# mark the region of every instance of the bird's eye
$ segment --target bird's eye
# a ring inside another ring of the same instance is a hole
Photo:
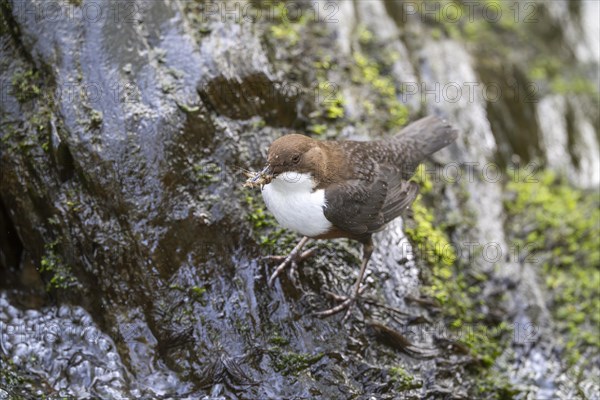
[[[296,155],[292,157],[292,162],[294,163],[298,163],[300,160],[300,155]]]

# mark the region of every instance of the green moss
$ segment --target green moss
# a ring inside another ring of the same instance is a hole
[[[77,192],[72,188],[66,190],[64,198],[63,203],[69,211],[74,212],[78,212],[81,210],[82,206],[79,200],[79,196]],[[53,218],[48,218],[48,222],[52,224]]]
[[[49,149],[50,144],[49,133],[46,129],[41,129],[44,125],[41,119],[45,112],[39,111],[29,118],[29,126],[20,127],[7,123],[1,132],[2,136],[0,143],[5,148],[13,152],[21,152],[28,155],[28,157],[33,155],[38,145],[43,149]],[[29,127],[38,128],[33,130]],[[36,133],[38,133],[36,138]]]
[[[258,203],[254,196],[248,195],[246,197],[246,202],[249,207],[251,211],[248,215],[248,219],[252,224],[255,230],[259,230],[265,227],[277,227],[276,223],[274,219],[270,214],[266,214],[263,206]]]
[[[547,92],[559,94],[572,94],[594,96],[594,100],[598,102],[598,89],[586,69],[579,69],[569,62],[569,55],[564,52],[549,51],[548,43],[549,35],[539,30],[540,22],[548,17],[539,12],[545,7],[516,6],[508,1],[489,0],[468,5],[448,0],[440,1],[436,12],[424,5],[415,8],[428,23],[431,37],[437,40],[443,35],[466,44],[483,61],[478,68],[493,69],[481,75],[493,78],[489,83],[498,84],[498,76],[504,74],[501,68],[506,68],[507,62],[526,73],[528,80],[524,93],[530,101]],[[511,49],[519,47],[526,50],[521,57],[515,57]],[[511,90],[511,86],[507,85],[506,90]]]
[[[495,304],[487,304],[493,300],[483,296],[482,287],[487,277],[470,270],[471,266],[457,257],[454,246],[450,242],[443,225],[436,221],[436,217],[429,204],[435,203],[435,195],[436,191],[424,165],[419,165],[412,180],[418,182],[422,192],[412,205],[413,216],[407,219],[405,231],[413,246],[418,263],[424,264],[422,293],[437,300],[440,305],[440,316],[442,324],[450,335],[468,348],[471,355],[482,367],[490,367],[508,344],[511,331],[506,323],[489,324],[486,309],[495,308]],[[476,371],[478,381],[495,393],[500,391],[499,387],[511,387],[505,380],[496,378],[487,368],[481,368]],[[443,181],[435,184],[442,185]]]
[[[206,306],[207,302],[205,296],[205,295],[207,291],[206,287],[192,286],[189,290],[190,293],[192,298],[203,306]]]
[[[14,364],[12,360],[5,360],[0,353],[0,398],[14,400],[23,400],[35,398],[39,398],[39,395],[34,394],[35,390],[43,393],[43,383],[38,379],[34,379],[31,373]]]
[[[570,78],[566,78],[562,76],[558,76],[550,82],[550,87],[553,92],[559,94],[570,94],[593,95],[598,95],[598,89],[594,82],[589,79],[582,76],[577,76]]]
[[[44,132],[49,121],[51,117],[51,112],[49,108],[46,107],[42,107],[36,111],[29,119],[30,125],[39,133]]]
[[[401,367],[392,367],[389,369],[390,379],[392,382],[397,384],[397,389],[402,390],[407,390],[414,389],[422,387],[422,382],[418,381],[409,373],[405,369]]]
[[[333,67],[331,55],[324,55],[321,59],[314,61],[313,66],[319,70],[327,71]]]
[[[102,123],[103,119],[103,115],[101,111],[96,110],[92,109],[90,112],[90,127],[93,129],[100,127]]]
[[[275,25],[270,27],[270,32],[275,38],[280,39],[286,40],[290,45],[295,45],[298,41],[300,36],[298,32],[294,29],[293,29],[291,24],[282,24],[280,25]]]
[[[523,10],[523,6],[518,10],[507,1],[489,0],[468,5],[450,0],[440,1],[435,13],[428,6],[417,7],[417,11],[422,13],[422,17],[428,20],[431,24],[431,35],[436,39],[440,38],[442,30],[448,37],[462,41],[466,40],[479,43],[483,43],[491,37],[503,32],[513,33],[518,30],[520,22],[527,16],[518,14]]]
[[[326,132],[327,130],[327,125],[323,124],[312,124],[314,125],[309,125],[308,130],[314,134],[319,136]]]
[[[417,168],[411,180],[415,182],[419,185],[419,189],[420,193],[424,195],[429,193],[433,190],[433,185],[429,177],[427,169],[425,164],[420,164]]]
[[[555,56],[545,56],[539,55],[534,61],[530,67],[528,73],[528,77],[533,80],[537,81],[551,79],[557,76],[560,72],[562,68],[562,62]]]
[[[409,115],[409,111],[407,107],[403,104],[396,100],[392,101],[388,105],[389,116],[390,116],[387,124],[390,129],[402,127],[408,122]]]
[[[472,322],[474,318],[465,316],[473,306],[473,299],[468,296],[467,289],[469,287],[465,281],[463,273],[458,271],[455,264],[456,260],[456,254],[453,247],[449,242],[445,233],[440,228],[434,227],[434,215],[425,205],[420,195],[414,202],[412,207],[414,214],[410,225],[405,230],[415,249],[418,257],[430,267],[430,275],[423,289],[424,293],[437,300],[444,310],[448,321],[452,321],[455,328],[462,328],[462,324],[455,323],[459,317],[463,321]]]
[[[327,105],[326,114],[327,118],[332,119],[336,119],[344,117],[344,115],[343,100],[341,96],[336,96],[334,100],[335,101],[330,102],[328,106]]]
[[[378,108],[384,108],[387,112],[387,119],[384,123],[387,129],[392,129],[404,126],[408,121],[409,113],[408,108],[398,100],[396,87],[391,77],[382,75],[380,64],[367,58],[363,53],[358,51],[353,54],[355,64],[352,73],[352,78],[353,82],[369,86],[376,94],[375,98],[365,103],[363,100],[363,107],[367,104],[365,111],[368,115]]]
[[[289,344],[289,340],[288,340],[280,335],[281,334],[276,333],[269,339],[270,343],[280,346],[284,346]]]
[[[527,72],[528,78],[533,81],[535,81],[537,86],[542,87],[545,83],[552,93],[561,94],[598,95],[598,89],[595,84],[580,71],[573,71],[562,61],[556,55],[539,55],[532,63]]]
[[[413,218],[414,223],[412,227],[406,227],[405,232],[422,257],[428,264],[434,268],[434,275],[442,279],[448,279],[452,274],[450,269],[456,260],[456,254],[446,235],[443,230],[434,226],[434,215],[424,204],[422,196],[420,194],[412,204]],[[418,183],[421,189],[421,193],[426,194],[430,193],[433,187],[425,167],[422,163],[417,169],[412,180]]]
[[[312,354],[288,352],[276,352],[272,352],[274,370],[280,372],[284,375],[292,375],[297,376],[302,371],[308,368],[323,358],[324,354],[322,353]]]
[[[315,67],[316,79],[315,96],[317,109],[310,113],[311,122],[308,126],[308,131],[319,136],[331,133],[334,137],[337,133],[337,129],[329,129],[330,126],[335,127],[334,123],[341,120],[345,117],[345,110],[344,108],[345,100],[340,91],[339,85],[328,78],[329,73],[337,69],[337,65],[332,62],[331,56],[326,55],[312,63]]]
[[[374,37],[373,33],[369,30],[363,25],[358,26],[358,36],[359,42],[363,45],[367,45],[372,42]]]
[[[376,114],[376,109],[375,105],[372,101],[368,100],[363,100],[362,102],[362,106],[364,110],[366,115],[370,117]]]
[[[199,106],[195,106],[189,105],[185,103],[179,102],[177,102],[178,107],[184,112],[188,114],[199,112],[200,108]]]
[[[253,130],[258,130],[266,126],[266,122],[262,117],[258,116],[259,117],[254,117],[251,124]]]
[[[185,287],[178,284],[169,284],[169,289],[189,295],[192,300],[198,302],[204,307],[207,303],[205,296],[208,290],[204,287],[198,286]],[[188,307],[187,308],[183,308],[179,311],[187,315],[193,312],[192,308]]]
[[[16,373],[14,364],[11,362],[5,362],[4,360],[0,360],[0,365],[2,365],[2,368],[0,368],[0,380],[3,384],[3,387],[14,386],[21,386],[27,382],[27,378],[24,377]]]
[[[475,390],[475,398],[481,398],[491,400],[512,400],[519,397],[516,396],[522,393],[513,386],[500,375],[500,374],[488,372],[483,379],[478,380]]]
[[[289,250],[289,248],[298,238],[293,234],[280,227],[273,216],[269,213],[265,211],[264,204],[262,199],[256,199],[258,191],[248,191],[246,197],[246,201],[249,211],[247,215],[247,219],[253,227],[252,234],[259,244],[262,247],[273,254],[286,254]]]
[[[190,292],[196,297],[201,299],[204,295],[206,292],[206,288],[195,286],[194,286],[190,288]]]
[[[288,10],[286,5],[284,2],[280,2],[273,10],[273,16],[278,22],[278,23],[270,27],[270,34],[276,39],[285,41],[288,45],[293,46],[297,44],[302,34],[302,30],[306,25],[308,21],[308,15],[304,14],[294,21],[289,18]]]
[[[55,248],[59,241],[55,241],[45,245],[45,252],[41,259],[39,270],[42,273],[46,273],[50,276],[50,280],[46,283],[46,288],[49,292],[51,290],[61,289],[65,290],[76,286],[77,282],[74,276],[73,276],[71,268],[65,263],[60,255],[56,252]]]
[[[310,116],[314,117],[324,116],[331,120],[339,119],[344,117],[344,99],[340,92],[337,84],[324,80],[319,80],[317,90],[318,98],[323,100],[318,103],[324,107],[324,111],[318,110]]]
[[[161,89],[164,94],[169,94],[175,91],[176,88],[174,83],[166,81],[162,81],[161,84]]]
[[[540,269],[539,275],[544,277],[547,289],[552,296],[548,305],[557,321],[559,329],[564,334],[563,341],[572,362],[576,362],[582,352],[589,350],[597,353],[600,348],[600,343],[597,334],[600,323],[600,248],[597,243],[600,232],[600,196],[598,192],[586,192],[573,187],[550,171],[542,171],[537,179],[525,181],[522,177],[513,176],[506,188],[510,195],[504,204],[509,216],[508,229],[516,248],[525,249],[536,257],[529,257],[529,261]]]
[[[418,248],[419,252],[430,265],[434,267],[434,274],[442,279],[448,279],[451,275],[449,268],[453,265],[456,259],[456,255],[453,247],[449,242],[444,232],[433,225],[434,217],[430,210],[424,204],[420,195],[412,205],[413,217],[415,224],[414,228],[407,228],[406,233],[414,245]]]
[[[12,77],[13,94],[20,103],[25,103],[39,96],[41,91],[37,84],[39,80],[39,75],[37,71],[29,70],[21,70],[14,73]]]
[[[204,185],[209,185],[220,181],[222,169],[217,163],[207,160],[202,160],[201,162],[197,163],[192,166],[193,171],[195,180],[199,182]]]

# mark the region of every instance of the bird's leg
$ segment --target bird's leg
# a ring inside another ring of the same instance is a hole
[[[314,313],[315,316],[321,317],[325,317],[333,315],[345,309],[347,310],[342,322],[347,320],[357,299],[364,288],[360,288],[362,283],[368,262],[373,252],[373,246],[372,239],[370,238],[363,245],[363,256],[360,271],[353,292],[351,296],[336,296],[338,300],[343,302],[330,309]]]
[[[282,261],[270,277],[268,281],[269,288],[271,287],[274,281],[283,271],[286,267],[290,266],[293,272],[296,268],[298,263],[304,260],[309,257],[314,253],[314,249],[310,249],[305,251],[301,253],[300,252],[309,239],[307,236],[304,236],[297,245],[293,249],[288,256],[272,256],[266,257],[272,260]]]

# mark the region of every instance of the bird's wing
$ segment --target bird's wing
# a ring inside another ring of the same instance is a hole
[[[389,170],[386,175],[388,187],[387,195],[381,211],[383,215],[385,224],[399,216],[404,210],[412,204],[419,192],[419,187],[417,183],[404,180],[399,174]]]
[[[361,235],[376,231],[385,224],[384,217],[381,211],[384,203],[387,192],[387,185],[385,181],[378,179],[370,183],[360,180],[352,180],[332,185],[327,189],[325,197],[326,205],[324,212],[325,217],[336,227],[344,231],[357,235]]]
[[[331,185],[326,192],[326,206],[324,210],[325,217],[335,226],[340,229],[358,236],[379,231],[388,222],[395,218],[407,207],[411,204],[418,192],[418,187],[416,183],[402,180],[398,173],[389,168],[383,167],[378,167],[370,180],[350,180]]]

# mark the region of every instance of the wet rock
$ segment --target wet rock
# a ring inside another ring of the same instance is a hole
[[[1,397],[19,394],[112,398],[136,397],[319,398],[470,398],[484,391],[510,397],[517,391],[567,398],[578,391],[593,396],[598,363],[579,374],[560,357],[561,346],[538,267],[513,256],[506,224],[504,181],[488,179],[486,165],[541,161],[583,188],[598,185],[597,116],[587,86],[555,78],[552,61],[534,60],[520,38],[527,31],[539,52],[566,60],[571,47],[579,62],[597,66],[588,7],[557,2],[539,9],[546,22],[521,32],[506,22],[474,34],[465,26],[444,24],[399,2],[344,2],[295,4],[295,18],[286,14],[285,4],[251,4],[244,8],[226,3],[162,1],[117,2],[58,2],[59,14],[50,14],[43,2],[25,1],[1,2],[0,55],[2,96],[0,100],[0,277]],[[452,262],[433,265],[407,232],[415,229],[415,209],[377,234],[365,292],[352,323],[342,327],[338,318],[316,320],[310,312],[332,306],[325,292],[345,293],[354,282],[360,247],[348,241],[318,242],[316,256],[299,270],[300,290],[283,276],[271,290],[264,283],[274,267],[260,257],[289,249],[296,238],[279,231],[263,207],[259,194],[242,188],[244,170],[257,168],[264,160],[266,147],[277,136],[298,129],[323,137],[380,137],[393,134],[407,118],[431,112],[449,117],[462,131],[459,142],[435,156],[427,166],[442,169],[451,162],[461,174],[474,165],[475,180],[456,182],[435,178],[418,202],[434,233],[458,249],[466,243],[479,243],[475,255],[457,250]],[[505,96],[494,102],[479,91],[452,101],[443,87],[474,82],[526,88],[532,76],[541,77],[538,103],[524,103]],[[481,253],[490,242],[505,256],[490,262]],[[564,33],[548,41],[549,27]],[[260,18],[239,18],[244,10]],[[487,53],[487,39],[499,54]],[[575,97],[563,92],[578,87]]]

